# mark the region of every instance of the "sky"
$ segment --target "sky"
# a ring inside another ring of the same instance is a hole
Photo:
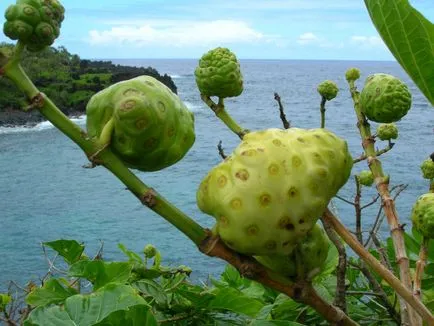
[[[66,11],[66,18],[62,25],[60,37],[53,46],[65,46],[70,52],[89,59],[142,58],[198,58],[208,50],[218,46],[228,47],[242,59],[298,59],[339,60],[393,60],[392,56],[382,41],[371,22],[362,0],[190,0],[62,0]],[[434,22],[434,0],[414,0],[410,2],[430,20]],[[0,13],[4,11],[14,0],[0,0]],[[9,40],[1,32],[0,42]],[[4,23],[4,18],[0,17],[0,25]]]

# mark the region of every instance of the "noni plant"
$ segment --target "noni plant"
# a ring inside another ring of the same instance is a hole
[[[328,101],[332,100],[333,99],[337,96],[339,89],[335,82],[328,80],[325,81],[319,84],[317,90],[322,97],[323,97]]]
[[[233,53],[227,48],[218,47],[204,54],[200,60],[198,66],[195,70],[196,83],[201,94],[207,96],[217,96],[221,98],[234,97],[239,96],[243,90],[243,78],[240,69],[240,65],[234,53]]]
[[[363,185],[369,187],[373,185],[374,181],[374,177],[373,173],[369,170],[362,170],[357,177],[361,185]]]
[[[411,218],[414,226],[425,238],[430,239],[434,239],[434,193],[428,193],[419,197],[413,207]]]
[[[388,140],[397,139],[398,137],[398,129],[395,123],[391,123],[389,124],[380,124],[377,128],[376,133],[377,135],[380,140]]]
[[[179,98],[166,86],[151,76],[141,76],[130,80],[117,83],[101,91],[93,96],[86,107],[87,117],[87,127],[90,138],[101,139],[102,146],[109,142],[111,148],[123,161],[127,166],[144,171],[154,171],[162,169],[179,161],[188,151],[195,141],[194,124],[194,116]]]
[[[287,130],[273,129],[248,133],[230,157],[211,170],[202,182],[197,193],[198,206],[204,212],[215,217],[217,221],[215,230],[229,247],[241,253],[255,255],[266,255],[270,254],[285,255],[290,254],[299,240],[311,230],[331,199],[346,182],[350,174],[353,162],[345,141],[326,129],[304,129],[292,128]]]
[[[5,14],[6,21],[3,28],[5,35],[14,40],[19,40],[30,51],[36,52],[54,43],[55,39],[59,36],[61,24],[64,18],[64,7],[56,0],[18,0],[16,4],[9,6]]]
[[[360,103],[363,112],[369,120],[381,123],[389,123],[398,121],[406,115],[411,107],[412,97],[407,85],[397,78],[388,74],[379,73],[371,75],[367,78],[363,89],[360,95]]]

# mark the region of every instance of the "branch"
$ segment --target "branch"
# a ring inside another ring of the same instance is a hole
[[[356,192],[354,203],[355,208],[356,220],[356,229],[355,233],[357,238],[360,243],[363,243],[362,231],[361,218],[362,220],[361,197],[361,187],[358,176],[355,176]]]
[[[420,248],[419,259],[416,264],[416,270],[413,291],[415,296],[419,298],[420,301],[422,296],[421,285],[424,271],[425,265],[426,267],[427,262],[429,243],[429,238],[423,237],[423,240]]]
[[[381,150],[376,149],[376,155],[377,157],[382,155],[388,152],[394,147],[395,143],[392,143],[389,139],[389,143],[388,146]],[[368,157],[366,154],[362,154],[359,158],[353,160],[353,164],[355,164],[365,160],[369,158]]]
[[[217,146],[219,153],[219,155],[223,158],[221,159],[226,159],[227,157],[224,152],[224,150],[222,146],[222,142],[220,139],[218,146]]]
[[[291,126],[290,121],[287,120],[284,112],[284,108],[281,102],[281,98],[278,93],[274,93],[274,98],[277,102],[279,106],[280,116],[280,120],[281,118],[284,128],[284,129],[288,129],[292,127]]]
[[[430,326],[434,324],[434,318],[431,313],[421,301],[417,299],[409,289],[403,285],[399,279],[385,267],[371,254],[357,241],[340,221],[327,209],[322,218],[330,224],[344,241],[354,250],[354,252],[380,276],[413,308],[419,313]]]

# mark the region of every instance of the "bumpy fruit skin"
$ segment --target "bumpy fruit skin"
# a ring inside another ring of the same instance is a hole
[[[357,68],[349,68],[346,72],[345,76],[347,81],[349,82],[351,81],[355,81],[359,79],[360,77],[360,70]]]
[[[428,193],[419,197],[413,207],[411,218],[414,226],[425,238],[430,239],[434,239],[434,193]]]
[[[243,78],[240,69],[240,65],[234,53],[229,50],[230,49],[218,47],[218,48],[211,50],[202,56],[199,62],[199,66],[195,70],[196,83],[199,89],[200,93],[206,96],[217,96],[221,98],[234,97],[239,96],[243,90]]]
[[[361,184],[368,187],[372,186],[374,182],[374,178],[373,173],[369,170],[363,170],[365,171],[361,171],[359,175],[357,176],[360,183]]]
[[[411,106],[412,97],[407,86],[397,78],[391,75],[385,74],[375,74],[370,76],[366,80],[365,85],[360,95],[360,102],[362,111],[369,120],[381,123],[388,123],[397,122],[407,114]]]
[[[24,44],[29,51],[36,52],[41,50],[48,46],[52,45],[60,33],[61,24],[64,18],[65,9],[58,0],[17,0],[17,4],[9,6],[5,13],[6,21],[3,28],[4,34],[13,40],[18,40]]]
[[[317,89],[317,90],[322,97],[323,97],[328,101],[332,100],[333,99],[337,96],[339,89],[337,85],[333,81],[327,80],[321,83],[320,83]]]
[[[157,251],[157,249],[151,244],[149,244],[145,246],[143,251],[146,258],[152,258],[156,255]]]
[[[211,170],[201,183],[197,193],[197,205],[204,213],[214,216],[218,222],[214,230],[228,246],[238,252],[250,255],[290,254],[300,238],[306,235],[316,222],[325,209],[330,200],[347,181],[351,171],[353,161],[345,141],[326,129],[313,129],[309,130],[294,128],[285,130],[273,129],[248,133],[232,155]]]
[[[114,118],[114,130],[111,137],[111,149],[128,166],[143,171],[153,171],[160,170],[177,162],[187,153],[195,141],[194,126],[194,116],[177,96],[166,86],[151,76],[141,76],[117,83],[95,94],[90,100],[86,108],[87,116],[87,128],[89,136],[97,138],[101,135],[101,131],[110,119]]]
[[[424,178],[429,180],[434,179],[434,162],[431,158],[424,161],[421,166],[421,170]]]
[[[300,242],[297,246],[292,254],[288,255],[255,256],[254,258],[264,266],[284,276],[292,278],[300,277],[303,275],[297,275],[297,267],[298,263],[303,268],[304,276],[308,276],[311,277],[318,274],[323,268],[328,255],[330,243],[325,231],[316,223],[314,226]]]
[[[398,137],[398,129],[396,125],[397,124],[391,123],[389,124],[380,124],[377,128],[377,132],[376,130],[377,135],[380,140],[388,140],[397,139]]]

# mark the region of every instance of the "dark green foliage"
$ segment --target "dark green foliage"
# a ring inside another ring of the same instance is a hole
[[[54,101],[65,114],[69,115],[85,113],[86,104],[92,95],[114,83],[142,75],[152,76],[167,86],[176,94],[177,89],[171,77],[166,74],[161,75],[153,67],[144,68],[116,65],[109,61],[99,61],[81,60],[77,55],[69,53],[64,47],[48,47],[41,52],[35,53],[25,52],[22,63],[23,67],[37,87]],[[0,78],[0,124],[24,124],[29,121],[33,122],[43,120],[39,115],[34,117],[16,112],[27,105],[21,92],[6,78]],[[14,48],[11,44],[1,43],[0,50]]]

